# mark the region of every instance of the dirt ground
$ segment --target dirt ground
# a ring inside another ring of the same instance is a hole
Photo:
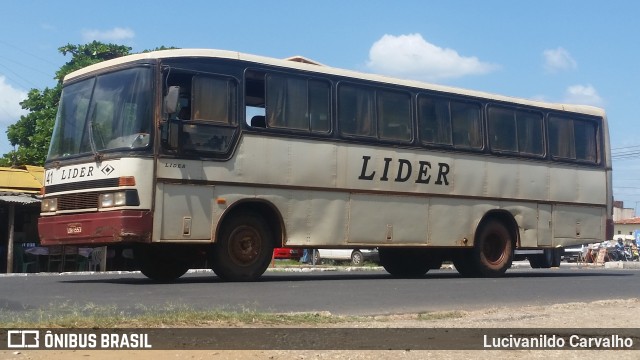
[[[243,359],[261,359],[278,360],[291,359],[306,360],[351,359],[355,360],[368,359],[504,359],[593,359],[614,358],[618,360],[640,358],[640,351],[550,350],[520,350],[426,351],[403,350],[383,351],[348,351],[272,350],[266,351],[174,350],[170,351],[150,350],[125,351],[85,350],[68,351],[50,350],[31,351],[27,350],[18,351],[0,351],[0,359],[32,360],[75,359],[98,360],[119,359],[155,360],[160,359],[218,359],[222,360]],[[626,300],[610,300],[585,303],[568,303],[542,307],[499,307],[473,311],[462,311],[454,318],[445,316],[441,319],[428,320],[418,319],[418,314],[408,314],[373,317],[360,321],[329,325],[329,327],[369,327],[392,328],[412,327],[425,328],[640,328],[640,299],[628,299]]]

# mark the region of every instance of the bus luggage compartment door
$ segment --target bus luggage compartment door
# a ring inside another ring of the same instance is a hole
[[[214,198],[214,186],[209,186],[182,184],[173,184],[159,183],[156,198],[156,208],[161,210],[161,216],[157,216],[154,220],[154,233],[160,233],[160,240],[210,240],[212,232],[212,209]]]

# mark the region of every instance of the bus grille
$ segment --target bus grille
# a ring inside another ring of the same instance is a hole
[[[94,209],[98,208],[98,201],[99,193],[82,193],[70,194],[62,195],[58,197],[58,211],[70,210],[89,209]]]
[[[119,178],[109,178],[107,179],[103,179],[84,181],[69,183],[45,186],[45,193],[47,195],[59,192],[81,190],[100,188],[117,187],[119,184]]]

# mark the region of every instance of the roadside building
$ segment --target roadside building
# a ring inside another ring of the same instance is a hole
[[[614,239],[621,238],[627,242],[636,241],[640,235],[640,217],[635,217],[619,220],[614,222]]]
[[[34,246],[39,242],[38,237],[37,222],[40,212],[40,202],[38,196],[43,185],[44,168],[35,166],[11,167],[13,168],[0,167],[0,272],[14,272],[17,268],[20,259],[15,256],[23,252],[14,250],[18,247],[25,247]]]
[[[613,206],[614,204],[613,211],[613,218],[614,222],[621,220],[633,218],[635,217],[635,209],[633,208],[624,208],[624,204],[623,201],[614,201]]]

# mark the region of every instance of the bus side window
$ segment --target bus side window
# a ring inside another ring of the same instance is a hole
[[[330,86],[326,81],[309,79],[301,77],[286,76],[277,74],[268,74],[266,78],[266,123],[269,128],[291,129],[301,131],[324,133],[329,132]]]
[[[338,100],[339,98],[338,109],[339,122],[342,134],[374,137],[377,133],[376,123],[374,120],[374,92],[369,89],[361,88],[348,85],[342,85],[339,88]]]
[[[224,124],[229,124],[231,125],[235,123],[235,106],[236,102],[235,97],[236,87],[234,82],[228,79],[202,76],[195,76],[193,79],[193,99],[192,103],[193,111],[192,115],[194,120],[201,120]]]
[[[575,141],[573,123],[571,119],[555,117],[549,117],[549,136],[550,144],[549,144],[551,155],[558,158],[569,159],[575,159]]]
[[[488,112],[489,134],[491,148],[494,150],[502,151],[517,152],[516,133],[516,124],[515,113],[513,110],[491,107]]]
[[[576,154],[576,159],[596,163],[597,161],[597,126],[595,123],[584,121],[574,120],[574,127]]]
[[[398,92],[378,91],[377,98],[377,108],[379,137],[383,139],[391,140],[410,141],[412,137],[411,124],[412,120],[411,113],[411,100],[410,95]]]
[[[420,135],[423,143],[439,145],[452,145],[452,135],[450,114],[449,107],[449,101],[442,99],[420,95],[418,99],[418,114]]]
[[[176,128],[176,144],[178,149],[191,154],[200,153],[219,153],[227,151],[236,130],[235,126],[237,122],[237,85],[232,79],[223,77],[198,75],[194,75],[190,73],[176,73],[172,79],[174,84],[179,84],[181,92],[179,97],[177,113],[171,115],[172,122]]]
[[[538,113],[518,111],[516,114],[518,142],[518,151],[523,154],[537,155],[539,156],[544,154],[543,125],[543,121],[542,114]]]
[[[453,100],[450,104],[454,146],[463,148],[482,149],[482,131],[480,115],[480,106],[471,103],[453,102]]]
[[[320,132],[325,133],[330,131],[330,104],[331,102],[330,98],[331,92],[330,86],[327,82],[321,81],[308,81],[309,101],[309,110],[310,130],[313,132]]]
[[[245,118],[246,124],[252,127],[266,128],[266,111],[265,106],[266,102],[265,97],[265,73],[254,71],[248,71],[245,75],[244,93],[245,111]]]

